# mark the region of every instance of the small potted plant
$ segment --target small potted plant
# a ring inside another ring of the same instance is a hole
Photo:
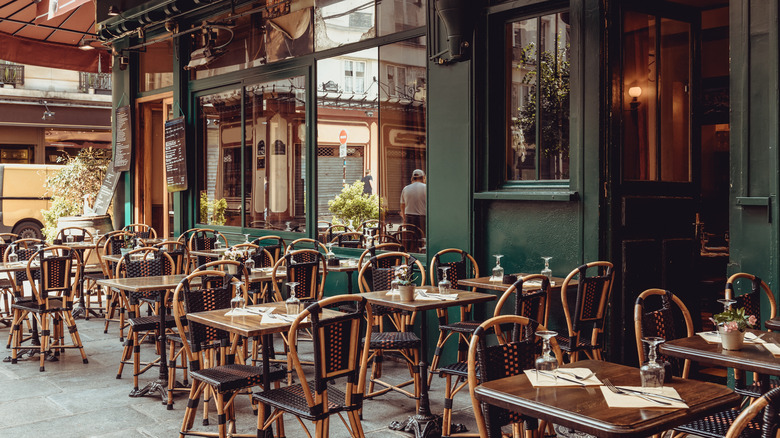
[[[414,301],[414,287],[415,289],[413,273],[409,266],[405,265],[400,265],[395,270],[395,283],[397,284],[401,301]]]
[[[225,251],[221,257],[222,260],[231,261],[238,261],[242,254],[237,249],[230,248]],[[237,273],[237,266],[232,264],[226,264],[225,267],[227,273],[234,275]]]
[[[741,349],[744,341],[745,329],[754,327],[757,322],[756,315],[745,315],[745,308],[730,308],[720,313],[714,315],[713,320],[717,325],[721,340],[723,349],[728,350],[737,350]]]

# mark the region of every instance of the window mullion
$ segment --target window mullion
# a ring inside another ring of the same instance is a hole
[[[535,180],[541,180],[541,171],[542,133],[541,125],[542,121],[541,114],[541,101],[542,97],[541,92],[541,77],[542,73],[541,68],[541,57],[542,27],[541,16],[535,19],[537,20],[536,31],[537,35],[536,40],[537,44],[536,51],[536,76],[535,85],[536,93],[535,110],[536,116],[535,133],[536,142],[535,165]]]

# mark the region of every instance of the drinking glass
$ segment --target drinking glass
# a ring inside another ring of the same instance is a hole
[[[326,244],[327,250],[326,257],[329,259],[335,257],[335,255],[332,250],[334,243],[332,242],[330,242]]]
[[[491,280],[494,281],[503,281],[504,272],[504,268],[500,265],[500,259],[504,256],[502,255],[493,255],[496,259],[496,265],[492,270],[492,275]]]
[[[725,312],[729,310],[730,310],[732,304],[736,303],[737,301],[732,299],[728,299],[724,298],[725,299],[718,299],[717,301],[721,303],[723,306],[723,311]]]
[[[245,237],[245,241],[242,243],[250,243],[249,236],[251,235],[247,233],[248,234],[243,234]]]
[[[218,238],[216,238],[213,246],[215,250],[220,249],[222,249],[223,245],[223,242]]]
[[[285,284],[288,286],[289,296],[285,302],[287,314],[292,315],[296,315],[300,313],[300,300],[296,297],[295,288],[299,283],[297,282],[289,282]]]
[[[448,279],[447,272],[451,267],[438,267],[442,271],[441,278],[442,278],[438,283],[438,289],[440,294],[448,294],[452,293],[451,283]]]
[[[552,378],[557,384],[557,376],[556,371],[558,367],[558,361],[552,354],[551,350],[550,339],[557,336],[557,332],[548,330],[538,330],[535,334],[543,339],[542,349],[542,353],[535,361],[536,377],[538,382],[540,379],[539,371],[546,371],[550,374],[552,374]],[[550,376],[542,375],[546,377]]]
[[[540,257],[544,260],[545,266],[544,264],[544,268],[541,272],[541,274],[551,279],[552,275],[552,272],[549,266],[549,261],[553,258],[551,257]]]
[[[66,234],[66,243],[70,244],[74,243],[75,239],[73,235],[72,234],[68,234],[67,236]]]
[[[16,252],[16,244],[11,244],[10,247],[11,247],[11,251],[8,256],[8,262],[11,263],[17,263],[19,260],[18,255]]]
[[[656,349],[659,344],[665,342],[665,339],[660,337],[644,337],[640,340],[648,345],[648,360],[640,367],[640,374],[643,388],[653,391],[660,392],[663,386],[664,376],[664,366],[657,362],[657,353]]]
[[[232,317],[236,310],[239,309],[243,309],[245,306],[245,301],[240,290],[237,290],[236,293],[235,297],[232,298],[230,303],[232,311],[231,316]]]
[[[292,231],[291,225],[291,221],[286,221],[285,224],[286,224],[286,228],[285,231]]]
[[[245,267],[247,271],[248,275],[251,275],[253,269],[254,271],[255,267],[255,263],[254,259],[250,256],[247,256],[247,258],[245,262]]]
[[[348,225],[349,231],[350,231],[354,230],[353,225],[353,219],[349,219],[348,221]]]

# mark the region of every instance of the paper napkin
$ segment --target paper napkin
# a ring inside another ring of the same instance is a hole
[[[684,409],[688,408],[688,404],[681,402],[673,401],[665,399],[658,399],[670,404],[666,405],[646,400],[638,396],[629,394],[627,395],[615,393],[605,386],[601,386],[600,389],[607,403],[610,408],[662,408],[667,409],[671,408],[676,409]],[[681,398],[674,388],[669,386],[665,386],[661,389],[660,394],[671,397]],[[647,389],[640,387],[626,386],[625,388],[642,391]]]
[[[558,374],[561,378],[556,379],[545,375],[537,375],[536,369],[523,370],[533,387],[578,387],[582,386],[573,381],[582,382],[585,386],[599,386],[603,383],[594,375],[593,375],[584,380],[579,380],[567,373],[573,373],[581,377],[588,376],[592,370],[585,368],[566,368],[565,371],[567,374],[562,373]]]

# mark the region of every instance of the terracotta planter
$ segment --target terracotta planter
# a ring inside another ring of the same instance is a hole
[[[414,301],[414,293],[415,285],[404,285],[400,286],[399,285],[400,300],[406,302]]]
[[[743,346],[745,333],[738,331],[725,332],[722,327],[718,328],[721,339],[722,347],[725,350],[740,350]]]

